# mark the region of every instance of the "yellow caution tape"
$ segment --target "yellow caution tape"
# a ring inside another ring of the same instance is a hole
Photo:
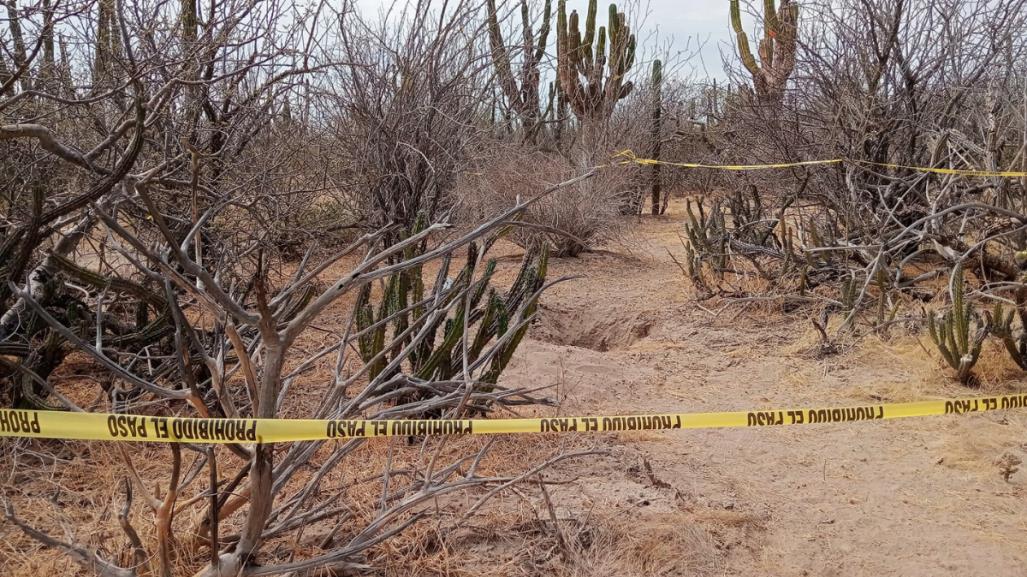
[[[714,165],[698,163],[672,162],[638,157],[630,150],[624,150],[614,155],[614,158],[621,158],[625,159],[614,164],[664,165],[685,168],[701,168],[734,171],[743,171],[786,168],[802,166],[836,164],[844,162],[844,159],[837,159],[815,160],[785,163],[743,165]]]
[[[976,177],[1027,178],[1027,172],[1021,171],[998,171],[929,167],[923,167],[886,163],[879,163],[867,161],[855,160],[850,160],[849,162],[866,165],[896,169],[902,169],[934,174]]]
[[[1027,171],[996,171],[965,169],[923,167],[840,158],[782,163],[739,165],[722,165],[665,161],[639,157],[630,150],[624,150],[615,154],[614,158],[624,159],[613,163],[619,165],[631,164],[646,165],[662,165],[682,168],[723,170],[732,171],[744,171],[788,168],[815,165],[826,165],[846,163],[895,169],[902,169],[934,174],[978,177],[1027,178]]]
[[[643,415],[498,419],[327,420],[184,418],[138,415],[0,409],[0,437],[22,437],[87,440],[202,443],[268,443],[358,438],[455,435],[567,433],[778,426],[868,421],[938,415],[963,414],[1027,407],[1027,394],[1017,394],[902,403],[878,404],[832,408],[769,409],[744,412],[682,413]]]

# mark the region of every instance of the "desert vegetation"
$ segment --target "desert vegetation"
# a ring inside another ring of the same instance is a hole
[[[559,410],[560,392],[505,377],[556,287],[589,300],[553,268],[621,245],[647,223],[674,220],[674,284],[659,290],[684,295],[701,310],[759,308],[810,330],[818,359],[854,350],[867,339],[914,338],[961,388],[983,385],[975,365],[986,355],[1004,355],[1018,371],[1027,371],[1027,8],[1025,0],[877,0],[726,2],[723,74],[707,80],[690,71],[690,55],[650,42],[652,13],[636,4],[534,0],[395,3],[374,14],[347,2],[94,0],[4,0],[0,28],[0,407],[197,417],[360,419],[445,418]],[[17,554],[42,547],[86,573],[112,577],[387,574],[416,556],[430,557],[504,494],[540,504],[531,529],[568,575],[645,565],[644,575],[672,573],[674,554],[633,543],[606,560],[589,543],[632,539],[613,519],[559,521],[547,472],[601,450],[579,441],[538,443],[441,437],[211,446],[15,440],[0,441],[4,560],[16,573],[34,565]],[[668,488],[645,460],[644,475],[655,487]],[[1015,456],[1002,457],[1006,480],[1016,473]],[[667,522],[647,532],[667,541]]]

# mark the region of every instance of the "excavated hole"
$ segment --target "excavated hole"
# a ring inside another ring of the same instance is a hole
[[[648,312],[626,311],[599,307],[583,310],[565,311],[544,306],[540,307],[537,325],[533,328],[532,336],[537,339],[559,345],[579,347],[603,352],[625,348],[635,342],[648,336],[654,324],[654,315]]]

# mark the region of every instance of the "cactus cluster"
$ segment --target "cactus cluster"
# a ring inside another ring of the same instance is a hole
[[[970,304],[965,301],[965,294],[962,262],[958,262],[953,268],[950,289],[953,305],[939,320],[934,314],[927,313],[927,322],[930,335],[947,365],[956,370],[956,377],[965,385],[976,386],[977,380],[971,372],[981,353],[983,341],[990,336],[999,340],[1009,356],[1020,369],[1027,371],[1027,289],[1017,289],[1013,296],[1015,305],[1008,310],[999,302],[992,309],[984,311],[985,322],[981,322],[980,317]],[[1019,328],[1014,327],[1019,318]]]
[[[939,320],[932,312],[927,315],[929,334],[947,364],[956,371],[958,380],[965,385],[973,384],[975,380],[972,370],[979,358],[983,342],[989,333],[990,326],[981,322],[979,317],[971,305],[965,302],[963,268],[959,261],[955,266],[952,273],[950,291],[952,298],[952,306]]]
[[[634,63],[636,44],[635,36],[631,32],[624,12],[618,12],[616,4],[610,4],[608,27],[596,27],[597,0],[589,0],[584,31],[581,30],[577,10],[567,15],[566,0],[559,0],[557,20],[557,72],[558,80],[570,106],[579,118],[586,121],[599,121],[609,118],[617,102],[631,92],[633,84],[625,78]]]
[[[689,241],[685,244],[687,264],[687,274],[695,289],[701,293],[710,293],[704,274],[704,264],[709,263],[713,273],[719,279],[723,279],[723,273],[727,266],[727,235],[723,233],[725,229],[724,214],[716,202],[708,215],[701,197],[694,204],[690,198],[686,200],[687,221],[684,228]]]
[[[839,298],[841,305],[841,310],[846,313],[851,312],[856,305],[856,302],[862,282],[856,277],[855,273],[852,273],[842,281],[839,290]]]
[[[757,189],[750,187],[717,200],[708,206],[701,200],[688,199],[685,227],[687,237],[686,252],[688,259],[687,271],[697,289],[705,292],[706,281],[701,278],[705,270],[714,274],[718,282],[723,281],[728,272],[737,277],[753,274],[777,287],[784,287],[786,282],[796,282],[795,290],[801,295],[829,280],[839,280],[838,256],[827,250],[810,251],[811,247],[835,246],[838,224],[830,218],[797,217],[800,222],[790,226],[786,213],[793,200],[786,200],[774,211],[762,204]],[[838,303],[843,310],[851,310],[864,280],[851,277],[842,280]]]
[[[528,329],[526,321],[534,314],[547,271],[548,253],[544,246],[526,251],[518,276],[509,290],[503,295],[490,285],[496,266],[495,258],[488,260],[477,279],[478,246],[472,243],[468,249],[467,262],[451,283],[446,281],[450,263],[444,260],[431,294],[427,294],[420,266],[399,272],[388,278],[377,306],[372,302],[372,286],[366,285],[358,295],[356,322],[359,355],[368,366],[368,377],[373,380],[390,365],[399,372],[400,366],[394,362],[408,347],[407,363],[410,374],[422,380],[443,381],[452,379],[463,370],[464,341],[471,370],[481,368],[479,382],[495,384]],[[434,299],[440,306],[428,308],[424,304]],[[391,350],[386,350],[386,343],[398,338]],[[432,314],[429,310],[450,311],[450,314]],[[485,243],[485,252],[496,240],[492,239]]]
[[[739,0],[730,0],[730,18],[732,28],[735,34],[738,53],[742,63],[752,77],[758,99],[761,104],[776,105],[782,102],[785,86],[795,66],[797,40],[798,6],[793,0],[781,0],[780,6],[775,6],[775,0],[763,0],[763,36],[759,41],[757,46],[758,60],[751,50],[748,37],[743,28],[741,18]]]

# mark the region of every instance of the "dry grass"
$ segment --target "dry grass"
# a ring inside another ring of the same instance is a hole
[[[826,357],[823,361],[839,367],[860,366],[860,378],[847,384],[846,393],[855,397],[888,402],[909,402],[949,396],[965,396],[981,392],[1003,393],[1022,389],[1021,380],[1025,374],[1010,358],[1001,344],[993,339],[985,341],[975,372],[980,380],[980,392],[961,386],[954,378],[952,371],[942,360],[933,343],[927,335],[895,330],[890,333],[869,332],[858,338],[842,343],[841,357]],[[784,355],[818,359],[820,335],[809,324],[802,324],[794,341],[782,350]],[[828,328],[829,334],[834,334],[842,319],[832,316]],[[800,371],[795,378],[803,379]]]
[[[645,577],[715,574],[720,544],[717,532],[725,527],[743,530],[759,523],[746,515],[728,512],[730,518],[698,515],[682,511],[667,513],[638,513],[587,515],[581,518],[562,516],[554,523],[542,503],[523,502],[520,510],[497,511],[473,526],[449,535],[423,525],[402,550],[393,550],[393,561],[385,570],[393,569],[398,574],[453,576],[485,575],[499,577],[603,577],[614,575],[629,577]],[[395,559],[406,559],[402,564]]]
[[[131,552],[116,519],[124,502],[123,483],[125,468],[115,443],[96,443],[19,441],[4,448],[3,462],[8,463],[2,483],[6,499],[10,499],[22,519],[55,536],[77,541],[124,565],[131,565]],[[441,445],[440,459],[472,454],[490,440],[481,436],[440,440],[410,445],[404,439],[375,440],[358,449],[346,466],[332,471],[323,482],[326,491],[341,491],[354,516],[336,535],[335,542],[343,542],[372,516],[382,497],[381,474],[386,469],[390,451],[392,470],[423,470]],[[452,534],[465,509],[485,493],[480,491],[446,498],[429,507],[437,514],[402,537],[383,544],[369,553],[369,561],[382,568],[424,565],[425,574],[450,574],[428,570],[447,546],[437,533]],[[514,475],[559,453],[587,444],[586,438],[551,437],[506,437],[494,439],[490,456],[482,462],[479,473],[488,476]],[[78,568],[60,552],[43,548],[11,525],[0,527],[0,565],[6,574],[75,574]],[[188,574],[207,557],[206,542],[194,543],[190,536],[202,519],[203,501],[198,506],[183,508],[175,516],[175,562],[180,574]],[[335,528],[335,519],[307,526],[300,535],[271,542],[267,549],[270,559],[318,554],[321,543]],[[170,450],[166,445],[134,444],[127,447],[142,478],[164,487],[170,471]],[[138,493],[130,518],[144,544],[154,543],[154,528],[150,514],[140,503]],[[205,473],[179,496],[180,505],[202,495],[207,488]],[[241,463],[225,449],[217,455],[222,476],[234,474]],[[493,526],[498,502],[484,509],[468,522]],[[241,527],[242,517],[238,513],[221,524],[222,535],[232,534]],[[300,486],[317,470],[312,468],[297,475],[289,484]],[[414,478],[398,477],[393,481],[393,491],[415,482]],[[332,448],[329,443],[312,460],[315,466],[327,457]],[[196,454],[184,453],[185,471]],[[537,494],[529,485],[521,495]]]
[[[940,464],[961,471],[982,476],[1002,476],[1002,459],[1003,455],[1024,456],[1027,449],[1023,441],[1027,432],[1027,426],[1020,420],[997,421],[990,419],[982,419],[973,424],[974,434],[947,436],[940,450]]]
[[[945,377],[941,374],[938,362],[930,356],[922,341],[916,336],[901,336],[886,338],[874,334],[864,339],[851,354],[855,363],[902,369],[902,377],[885,380],[877,380],[858,384],[853,392],[869,399],[891,402],[908,402],[924,400],[938,394],[938,385],[947,383]]]

